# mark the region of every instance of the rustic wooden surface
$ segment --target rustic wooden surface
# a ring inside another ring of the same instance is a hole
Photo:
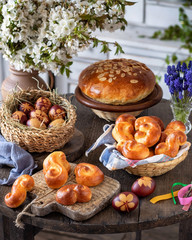
[[[63,151],[65,154],[69,162],[72,162],[79,158],[84,152],[84,136],[82,132],[75,128],[75,131],[73,136],[68,143],[66,143],[64,147],[61,149],[59,149],[59,151]],[[47,152],[41,153],[33,152],[35,153],[31,153],[33,157],[38,165],[37,171],[42,169],[44,159],[51,153]]]
[[[184,220],[190,224],[192,216],[192,210],[185,212],[179,204],[174,205],[172,199],[159,202],[153,205],[149,200],[154,196],[171,192],[171,185],[176,182],[189,183],[192,181],[192,166],[191,162],[192,156],[192,149],[190,149],[189,154],[185,160],[168,173],[154,178],[156,182],[156,190],[152,195],[140,199],[140,203],[136,210],[130,213],[120,213],[114,210],[111,205],[110,205],[100,212],[88,220],[80,222],[74,221],[67,217],[59,213],[51,213],[43,217],[37,217],[23,216],[21,220],[27,224],[42,228],[59,231],[97,234],[108,233],[133,232],[172,224],[184,221]],[[97,117],[91,110],[77,102],[75,98],[72,98],[72,103],[77,106],[77,119],[76,128],[82,132],[85,138],[84,149],[88,149],[95,140],[99,137],[102,132],[103,125],[107,123],[106,121]],[[74,162],[76,163],[83,162],[89,162],[96,165],[101,168],[105,175],[113,178],[117,180],[121,183],[121,191],[129,191],[133,182],[137,179],[137,176],[131,175],[123,170],[110,171],[103,166],[98,159],[104,147],[103,145],[91,153],[86,158],[84,154]],[[142,115],[155,115],[161,118],[166,126],[172,119],[172,113],[168,101],[162,100],[160,103],[143,112]],[[11,190],[9,186],[1,186],[0,189],[1,193],[0,198],[0,213],[15,220],[16,215],[31,201],[27,198],[26,202],[16,210],[13,210],[6,207],[3,200],[6,193]],[[1,177],[7,176],[9,172],[9,168],[2,168],[0,171]],[[188,141],[191,142],[192,138],[192,131],[188,135]],[[188,235],[191,234],[192,229],[186,227],[184,228],[189,230]],[[173,190],[177,190],[176,186]]]
[[[76,203],[70,206],[65,206],[60,204],[56,202],[55,197],[57,189],[50,189],[47,185],[45,181],[43,171],[41,170],[33,175],[34,180],[35,184],[34,190],[30,193],[36,197],[32,204],[31,209],[32,213],[38,216],[44,216],[52,212],[59,212],[72,219],[78,221],[82,221],[87,219],[93,216],[110,204],[113,197],[119,193],[120,189],[120,183],[116,180],[110,177],[106,176],[104,177],[104,181],[99,185],[94,187],[90,187],[92,194],[92,198],[89,202],[85,203]],[[74,168],[75,168],[77,164],[71,163],[71,168],[68,179],[65,185],[70,184],[76,184],[74,172]]]
[[[55,231],[46,230],[42,230],[35,236],[35,240],[135,240],[136,238],[136,233],[134,232],[121,233],[113,234],[88,234],[72,233],[66,232],[66,233]],[[164,227],[155,228],[151,229],[142,231],[141,238],[143,240],[178,240],[179,232],[179,224],[174,224]]]

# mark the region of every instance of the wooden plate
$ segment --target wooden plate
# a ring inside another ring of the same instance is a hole
[[[161,88],[157,83],[152,93],[148,96],[140,101],[139,101],[135,103],[131,103],[124,105],[113,105],[101,103],[97,101],[95,101],[83,94],[78,86],[77,87],[75,91],[75,95],[77,100],[84,105],[93,109],[95,109],[107,112],[133,112],[143,110],[152,106],[156,104],[161,101],[163,94],[163,92]]]

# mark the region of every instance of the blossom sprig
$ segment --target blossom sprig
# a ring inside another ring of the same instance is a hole
[[[188,65],[184,62],[181,64],[179,61],[178,63],[175,67],[175,65],[169,66],[167,68],[167,72],[164,79],[166,84],[168,85],[170,93],[171,93],[174,102],[185,104],[190,103],[192,103],[192,61],[190,61]]]
[[[86,49],[92,44],[96,47],[101,43],[101,52],[105,53],[110,51],[109,42],[102,41],[93,36],[94,31],[98,29],[112,32],[118,29],[124,30],[127,24],[125,17],[125,7],[134,3],[129,1],[123,0],[62,0],[1,0],[0,5],[0,50],[4,57],[18,70],[32,71],[32,69],[40,71],[50,70],[56,74],[62,74],[65,72],[68,76],[70,73],[70,67],[72,63],[72,59],[77,53]],[[121,47],[117,42],[113,43],[116,48],[116,54],[123,52]]]

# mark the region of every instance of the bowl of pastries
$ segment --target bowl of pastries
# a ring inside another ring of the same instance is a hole
[[[61,97],[54,90],[53,92],[49,91],[31,89],[29,90],[23,90],[14,92],[9,95],[3,103],[0,110],[0,121],[1,133],[6,140],[15,143],[24,149],[30,152],[51,152],[62,147],[72,138],[75,129],[76,113],[74,106],[66,99]]]
[[[116,142],[115,147],[120,153],[124,157],[128,159],[135,160],[146,160],[144,164],[136,166],[134,168],[130,166],[125,168],[125,170],[132,174],[136,175],[145,176],[158,176],[164,174],[172,169],[185,159],[188,154],[189,149],[191,144],[187,141],[187,137],[185,133],[186,129],[184,124],[180,121],[171,121],[165,128],[164,124],[160,118],[156,116],[144,116],[136,118],[135,116],[128,114],[121,114],[116,120],[114,126],[112,130],[112,136]],[[160,156],[164,156],[164,160],[159,162],[151,162],[147,163],[147,160],[151,157],[158,159]],[[187,150],[183,150],[181,155],[179,153],[182,147]],[[169,161],[163,161],[168,159],[172,159]]]
[[[154,73],[143,63],[130,59],[121,58],[123,59],[112,59],[100,61],[90,65],[82,71],[79,77],[78,85],[75,91],[75,96],[79,102],[92,109],[94,113],[100,117],[109,121],[115,121],[116,118],[123,113],[128,113],[137,116],[145,109],[157,104],[162,98],[162,89],[156,82]]]
[[[136,117],[127,113],[123,113],[117,118],[114,124],[105,124],[103,127],[103,132],[93,144],[86,150],[85,155],[87,156],[98,147],[102,145],[106,145],[98,160],[110,171],[121,169],[125,170],[129,173],[135,175],[152,177],[161,175],[173,169],[187,157],[191,144],[191,143],[187,141],[186,128],[182,121],[172,121],[165,126],[162,120],[156,116],[146,116]]]

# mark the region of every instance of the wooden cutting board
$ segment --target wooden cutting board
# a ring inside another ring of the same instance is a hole
[[[65,206],[60,204],[56,202],[55,197],[57,190],[50,189],[47,185],[44,179],[43,171],[40,171],[33,175],[35,182],[35,188],[31,193],[37,196],[33,203],[31,209],[32,213],[37,216],[44,216],[52,212],[59,212],[65,215],[74,220],[79,221],[85,220],[93,216],[104,208],[111,203],[112,198],[120,192],[120,184],[118,181],[107,176],[104,177],[104,181],[99,185],[95,187],[91,187],[92,195],[92,199],[87,203],[76,203],[70,206]],[[70,163],[71,169],[67,183],[64,185],[69,184],[76,183],[75,179],[74,170],[76,164]]]

